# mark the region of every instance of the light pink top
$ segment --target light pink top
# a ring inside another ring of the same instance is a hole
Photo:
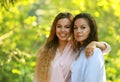
[[[55,58],[52,63],[51,72],[51,78],[50,82],[69,82],[70,78],[70,67],[74,59],[74,55],[71,44],[72,43],[68,42],[64,50],[63,51],[62,55],[57,48],[57,50]]]

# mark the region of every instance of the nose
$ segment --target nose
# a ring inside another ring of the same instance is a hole
[[[81,32],[82,31],[78,26],[77,32]]]
[[[62,26],[61,31],[64,31],[64,27],[63,28]]]

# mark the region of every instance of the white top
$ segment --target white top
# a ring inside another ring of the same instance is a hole
[[[80,55],[76,61],[75,60],[71,68],[71,74],[72,72],[71,77],[71,82],[106,82],[105,67],[104,63],[104,59],[102,51],[98,48],[97,47],[94,51],[94,54],[88,58],[86,58],[84,48],[79,55]],[[77,56],[79,52],[75,55]]]

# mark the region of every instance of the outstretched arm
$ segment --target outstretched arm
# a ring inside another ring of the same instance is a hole
[[[101,49],[103,53],[104,54],[109,53],[111,49],[110,45],[108,43],[104,42],[91,41],[93,42],[89,43],[85,50],[87,59],[89,56],[93,54],[93,52],[96,47]]]

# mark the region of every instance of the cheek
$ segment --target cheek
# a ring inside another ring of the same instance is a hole
[[[66,30],[68,34],[71,34],[71,30],[69,29]]]
[[[90,29],[86,30],[86,37],[88,38],[90,33]]]
[[[71,34],[71,30],[69,30],[69,34]]]
[[[57,27],[56,29],[56,33],[60,31]]]

